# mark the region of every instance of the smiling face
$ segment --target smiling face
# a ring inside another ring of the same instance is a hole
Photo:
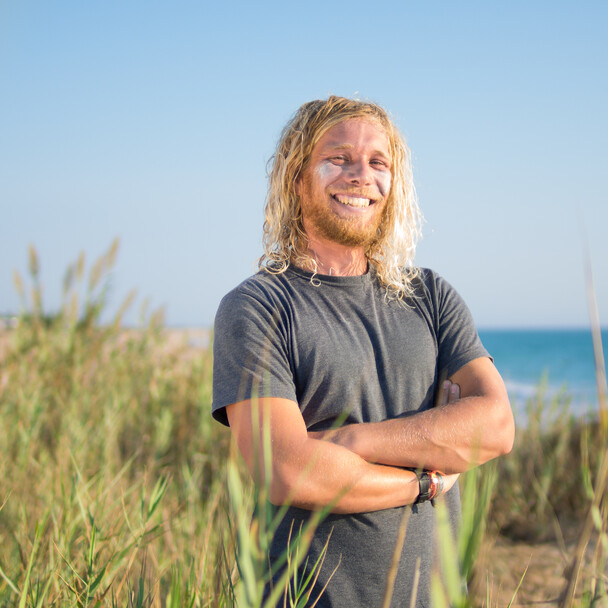
[[[311,241],[331,242],[353,247],[367,247],[376,239],[384,214],[391,185],[391,157],[388,137],[378,122],[363,119],[348,119],[330,128],[320,139],[313,149],[309,164],[297,185],[301,204],[304,229]]]

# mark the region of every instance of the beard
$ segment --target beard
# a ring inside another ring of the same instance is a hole
[[[374,243],[379,237],[383,214],[380,214],[372,219],[364,222],[357,218],[344,218],[327,211],[316,208],[307,214],[308,221],[311,227],[313,227],[318,235],[342,245],[354,247],[368,247]]]
[[[373,244],[380,238],[381,228],[386,216],[386,200],[375,201],[372,205],[378,205],[383,207],[371,217],[363,218],[355,216],[343,217],[334,212],[329,203],[324,201],[320,202],[318,198],[314,196],[309,180],[305,178],[304,183],[302,202],[302,213],[305,224],[319,236],[345,246],[367,248]]]

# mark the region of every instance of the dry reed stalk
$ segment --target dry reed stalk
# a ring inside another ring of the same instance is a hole
[[[393,594],[396,577],[406,536],[407,526],[411,512],[411,506],[405,506],[398,531],[395,547],[391,561],[391,565],[388,574],[386,587],[382,605],[382,608],[389,608],[390,606]]]
[[[608,451],[604,450],[598,472],[593,498],[585,519],[573,558],[567,570],[568,574],[568,580],[562,596],[561,608],[572,608],[584,558],[591,536],[596,525],[597,514],[602,514],[605,509],[604,495],[608,486]],[[587,299],[593,343],[597,391],[598,397],[600,427],[602,431],[601,436],[604,441],[608,432],[608,417],[606,376],[599,317],[589,254],[587,249],[585,260],[585,272]],[[605,518],[600,517],[601,525],[594,563],[601,563],[603,552],[601,538],[605,530]]]

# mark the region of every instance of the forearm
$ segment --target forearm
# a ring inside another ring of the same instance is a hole
[[[350,449],[368,461],[396,466],[442,470],[447,473],[459,473],[510,451],[513,443],[514,425],[508,397],[502,381],[490,360],[482,358],[473,361],[454,374],[453,383],[447,382],[448,393],[442,395],[441,406],[408,416],[375,423],[357,424],[324,433],[311,433],[311,437],[326,439]],[[461,399],[459,391],[464,395]]]
[[[227,406],[227,415],[240,451],[256,483],[268,485],[271,503],[286,504],[313,510],[330,506],[334,512],[347,513],[374,511],[410,504],[416,500],[419,488],[416,476],[411,471],[369,462],[342,446],[312,438],[308,434],[297,403],[285,399],[270,398],[258,400],[248,400]],[[449,489],[455,480],[447,479],[444,491]],[[263,478],[267,470],[270,479]]]
[[[348,449],[332,443],[309,438],[294,447],[291,453],[295,456],[289,459],[273,457],[273,468],[270,483],[270,500],[276,504],[289,504],[297,507],[314,510],[330,505],[335,513],[354,513],[386,509],[413,503],[418,496],[418,483],[416,475],[410,471],[368,462]]]
[[[480,397],[469,397],[449,405],[436,408],[402,418],[387,420],[382,422],[350,425],[337,430],[333,436],[331,432],[323,436],[352,451],[368,461],[392,466],[440,470],[446,473],[459,473],[511,451],[510,429],[512,420],[504,408],[490,403]]]

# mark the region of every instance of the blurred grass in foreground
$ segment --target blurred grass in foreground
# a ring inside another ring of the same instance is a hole
[[[170,344],[160,313],[143,314],[140,329],[123,329],[122,316],[134,297],[129,296],[111,323],[99,324],[107,295],[108,276],[118,248],[116,243],[86,274],[83,255],[65,273],[63,307],[54,315],[44,314],[37,253],[30,249],[31,294],[27,298],[23,279],[15,277],[24,305],[16,328],[0,337],[10,341],[0,351],[0,447],[0,607],[53,606],[199,606],[261,606],[265,553],[275,522],[265,505],[263,488],[257,497],[230,444],[228,432],[211,419],[211,351]],[[594,495],[607,446],[606,431],[597,421],[572,418],[566,394],[547,400],[541,384],[537,397],[528,403],[527,427],[518,429],[514,454],[462,476],[463,522],[457,552],[439,538],[443,576],[433,581],[434,606],[497,606],[478,555],[481,546],[500,535],[516,540],[556,540],[565,548],[567,535],[575,533],[585,518],[592,522],[591,558],[583,561],[574,604],[564,599],[560,605],[607,606],[605,557],[608,546],[605,497]],[[294,582],[293,606],[303,603],[307,581]],[[286,560],[295,566],[304,554],[296,550]],[[302,531],[298,540],[306,547],[307,531]],[[438,508],[439,534],[442,530],[443,513]],[[465,592],[467,580],[473,593],[468,599]]]
[[[123,330],[121,320],[127,301],[111,323],[100,327],[99,318],[105,301],[108,276],[117,247],[113,246],[85,276],[83,256],[65,275],[63,309],[52,317],[43,313],[36,252],[30,249],[31,297],[27,303],[21,278],[16,281],[25,303],[16,329],[10,331],[8,349],[0,368],[0,444],[4,455],[0,462],[0,606],[10,606],[187,605],[190,597],[200,598],[199,606],[212,603],[230,592],[232,561],[224,517],[224,474],[228,448],[228,434],[211,420],[211,351],[187,351],[186,345],[169,348],[159,312],[145,317],[139,330]]]

